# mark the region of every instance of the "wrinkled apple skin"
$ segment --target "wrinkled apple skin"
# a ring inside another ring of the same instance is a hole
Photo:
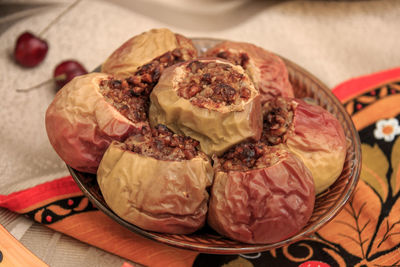
[[[174,161],[158,160],[154,158],[137,154],[120,148],[118,142],[114,141],[107,150],[100,164],[97,175],[98,183],[107,204],[117,215],[129,222],[147,230],[175,234],[187,234],[196,231],[205,224],[209,196],[206,189],[212,184],[213,172],[209,158],[198,156],[190,160]]]
[[[300,159],[291,153],[287,153],[287,157],[281,159],[278,163],[266,168],[247,171],[216,172],[212,189],[208,217],[208,224],[219,233],[232,239],[247,243],[262,244],[278,242],[295,234],[306,225],[313,211],[315,198],[313,179],[310,172],[305,166]]]
[[[96,173],[99,164],[102,157],[112,140],[123,140],[132,133],[144,126],[140,124],[135,124],[124,117],[112,106],[106,101],[99,91],[99,85],[100,81],[109,77],[109,75],[100,73],[90,73],[75,78],[58,91],[54,99],[48,108],[45,117],[46,129],[50,143],[58,154],[68,165],[77,170],[90,173]]]
[[[307,103],[299,99],[293,99],[297,104],[294,116],[294,132],[288,136],[287,145],[292,152],[301,158],[314,177],[316,195],[327,189],[340,175],[342,171],[346,155],[346,150],[347,146],[344,131],[339,121],[330,113],[320,106]]]
[[[177,48],[182,48],[184,52],[184,59],[187,60],[191,59],[197,56],[197,50],[190,39],[178,34],[176,34],[167,29],[161,28],[163,29],[154,29],[132,37],[114,51],[102,65],[101,71],[105,73],[112,74],[119,77],[124,78],[131,76],[137,71],[139,67],[148,63],[154,59],[169,51],[172,51]]]
[[[161,76],[159,81],[153,90],[150,96],[151,102],[149,112],[150,125],[164,124],[174,132],[192,137],[200,142],[201,150],[205,153],[210,156],[214,154],[220,155],[225,151],[234,145],[247,140],[259,140],[262,130],[262,114],[260,102],[260,96],[249,79],[249,88],[251,91],[251,98],[242,104],[223,107],[216,110],[198,107],[192,104],[190,100],[179,96],[177,92],[178,88],[177,84],[180,79],[184,79],[185,75],[185,67],[192,61],[176,64],[166,69]],[[227,61],[213,58],[201,58],[200,62],[213,62],[231,64]],[[233,69],[245,75],[243,69],[239,66],[232,65]]]
[[[242,66],[253,81],[261,96],[261,101],[262,105],[270,99],[280,96],[285,97],[294,97],[294,92],[289,80],[287,68],[280,57],[264,49],[253,44],[242,42],[225,41],[220,43],[206,51],[205,56],[217,56],[217,54],[224,51],[228,51],[235,54],[246,53],[249,59],[248,63]]]

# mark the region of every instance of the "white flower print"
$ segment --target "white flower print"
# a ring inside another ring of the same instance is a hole
[[[376,139],[384,139],[384,141],[389,142],[393,141],[395,137],[395,136],[400,134],[400,130],[399,121],[395,118],[391,118],[386,120],[384,119],[380,120],[376,122],[376,127],[374,131],[374,135]]]

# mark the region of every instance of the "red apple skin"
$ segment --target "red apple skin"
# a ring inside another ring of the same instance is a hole
[[[216,172],[211,192],[208,216],[208,224],[220,234],[235,240],[247,243],[260,244],[279,242],[295,234],[305,226],[312,214],[315,200],[314,183],[311,173],[297,156],[289,152],[286,157],[270,167],[245,171]]]
[[[134,123],[126,118],[104,99],[103,95],[99,91],[99,85],[101,80],[109,78],[109,75],[101,73],[92,73],[76,77],[57,92],[55,98],[46,111],[45,121],[48,137],[51,144],[57,153],[68,165],[77,170],[89,173],[96,173],[102,157],[112,140],[123,141],[130,135],[135,133],[147,126],[147,122]]]
[[[14,57],[17,63],[22,66],[30,68],[39,65],[43,61],[47,54],[48,50],[48,45],[46,41],[39,38],[29,32],[24,32],[17,39],[14,51]]]
[[[346,157],[347,145],[345,133],[338,119],[326,110],[320,106],[307,103],[300,99],[292,99],[297,105],[294,116],[294,131],[289,136],[287,140],[288,149],[301,158],[314,177],[315,189],[316,194],[321,193],[331,186],[340,175],[343,169],[344,163]]]

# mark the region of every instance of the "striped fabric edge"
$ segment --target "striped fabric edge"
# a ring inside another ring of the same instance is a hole
[[[3,207],[15,212],[24,213],[27,209],[31,209],[44,201],[48,201],[51,199],[56,199],[66,195],[81,195],[83,194],[71,176],[65,176],[51,181],[40,184],[31,188],[9,194],[10,195],[0,195],[0,207]]]
[[[332,89],[332,91],[338,99],[342,102],[344,102],[358,95],[362,94],[373,87],[377,87],[380,84],[386,84],[399,79],[400,73],[400,67],[397,67],[368,75],[358,76],[360,77],[355,77],[351,79],[341,83]]]

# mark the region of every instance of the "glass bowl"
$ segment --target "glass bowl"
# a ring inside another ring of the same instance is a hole
[[[168,234],[146,231],[122,219],[111,210],[105,202],[96,180],[96,175],[80,172],[67,166],[72,176],[85,195],[91,200],[96,207],[114,220],[128,229],[140,235],[158,242],[177,247],[197,251],[202,253],[223,254],[240,254],[261,252],[293,243],[309,236],[331,220],[341,209],[349,199],[355,188],[358,181],[361,167],[361,153],[359,136],[350,117],[339,101],[325,85],[310,73],[298,65],[281,56],[287,67],[290,81],[294,89],[296,97],[310,99],[330,112],[339,120],[344,130],[347,141],[347,153],[342,173],[335,182],[328,189],[317,196],[313,213],[307,225],[295,235],[279,242],[267,244],[249,244],[236,241],[223,237],[207,226],[192,234],[186,235]],[[222,41],[218,39],[200,38],[192,38],[199,51],[203,51]]]

